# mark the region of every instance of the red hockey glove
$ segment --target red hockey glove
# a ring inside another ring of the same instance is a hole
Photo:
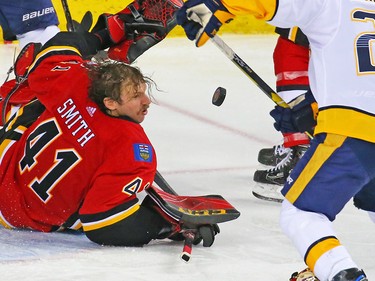
[[[196,41],[196,46],[199,47],[205,44],[209,38],[214,37],[222,25],[231,21],[234,17],[220,1],[210,0],[190,0],[185,2],[182,8],[178,11],[176,16],[177,20],[177,23],[183,27],[188,38],[188,39]]]
[[[118,43],[123,40],[124,40],[125,36],[125,24],[121,18],[117,15],[105,14],[100,15],[96,24],[91,32],[99,38],[101,42],[101,49],[105,49]]]
[[[318,107],[316,102],[311,92],[309,90],[308,92],[296,98],[296,99],[289,103],[290,107],[288,108],[284,108],[280,106],[276,106],[269,114],[275,119],[274,125],[275,129],[283,133],[306,132],[311,132],[316,124],[316,120],[318,112]]]
[[[113,16],[115,18],[110,21],[115,22],[110,28],[109,36],[113,44],[107,53],[110,59],[131,63],[142,54],[150,48],[163,40],[172,29],[176,26],[175,13],[183,4],[178,0],[137,0],[128,5],[125,9]],[[123,21],[125,27],[124,34],[116,25],[119,20]]]

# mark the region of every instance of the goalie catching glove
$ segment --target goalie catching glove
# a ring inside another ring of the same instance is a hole
[[[181,9],[177,13],[176,17],[177,19],[177,23],[183,27],[189,40],[196,40],[196,46],[199,47],[205,44],[208,40],[210,38],[214,37],[222,25],[231,21],[234,17],[220,1],[208,0],[190,0],[185,2]]]
[[[316,121],[318,112],[318,106],[310,90],[307,92],[299,96],[295,99],[288,103],[289,107],[285,108],[280,106],[276,106],[269,114],[275,119],[274,125],[275,129],[283,133],[307,132],[311,132],[316,125]]]
[[[137,0],[128,5],[125,9],[114,15],[110,14],[104,14],[100,15],[98,20],[92,31],[101,41],[103,50],[109,47],[108,53],[108,57],[114,60],[121,61],[127,63],[131,63],[137,58],[150,48],[163,40],[170,31],[176,26],[175,13],[183,3],[178,0]]]

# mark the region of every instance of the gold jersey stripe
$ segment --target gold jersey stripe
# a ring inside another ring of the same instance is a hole
[[[370,115],[363,112],[357,111],[353,109],[345,108],[330,108],[326,109],[320,110],[317,118],[317,125],[315,129],[315,134],[322,133],[329,133],[338,134],[371,142],[375,144],[375,130],[369,130],[369,128],[375,128],[375,117]]]
[[[267,21],[272,19],[276,12],[278,1],[276,0],[251,0],[253,1],[245,0],[222,0],[223,5],[227,8],[230,13],[234,15],[252,15],[259,19],[265,20]]]
[[[13,126],[17,120],[17,118],[23,114],[24,110],[24,106],[22,107],[17,111],[15,113],[14,117],[9,123],[5,129],[5,131],[7,131],[11,130]]]
[[[294,43],[296,40],[297,35],[298,27],[292,27],[290,30],[289,36],[289,40],[293,41]]]
[[[51,52],[63,51],[67,51],[68,50],[77,53],[77,55],[81,56],[81,54],[77,48],[70,46],[52,46],[43,50],[39,53],[38,54],[29,68],[28,72],[32,72],[31,71],[36,65],[41,58],[47,54]]]
[[[289,191],[286,193],[285,197],[289,202],[293,203],[297,200],[300,195],[304,190],[306,186],[325,162],[332,154],[336,149],[342,145],[346,138],[345,136],[331,134],[327,134],[327,136],[323,144],[318,145],[317,149],[312,156],[309,162],[304,168],[297,179],[293,184]]]
[[[335,237],[330,237],[316,244],[311,248],[308,251],[305,258],[305,262],[308,267],[313,271],[317,261],[321,256],[330,250],[336,247],[341,245],[337,238],[333,238]]]
[[[2,162],[2,158],[3,158],[6,152],[9,148],[15,141],[14,140],[7,139],[3,140],[0,144],[0,163]]]
[[[84,231],[90,231],[105,227],[116,223],[128,217],[137,211],[140,207],[140,206],[141,205],[137,204],[120,213],[114,215],[110,217],[103,220],[90,223],[82,223],[82,224]]]
[[[9,223],[7,221],[3,216],[1,212],[0,213],[0,223],[4,228],[9,229],[13,229],[14,227]]]

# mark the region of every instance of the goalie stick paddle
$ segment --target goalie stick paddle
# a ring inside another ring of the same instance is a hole
[[[263,79],[248,65],[217,35],[210,39],[234,64],[260,88],[273,102],[282,107],[286,108],[290,107],[288,105]]]
[[[160,188],[158,188],[151,186],[146,189],[147,193],[167,215],[178,221],[181,220],[188,224],[197,225],[214,224],[236,219],[240,214],[232,205],[219,195],[193,196],[179,196],[157,170],[154,181]],[[180,257],[183,261],[187,262],[191,259],[192,245],[196,235],[192,230],[188,230],[183,233],[184,237],[184,244],[183,251]]]
[[[240,214],[233,206],[220,195],[189,196],[184,196],[174,195],[163,191],[155,187],[149,186],[146,191],[154,201],[158,204],[161,209],[171,217],[177,220],[181,220],[185,223],[193,225],[209,225],[226,222],[238,218]]]

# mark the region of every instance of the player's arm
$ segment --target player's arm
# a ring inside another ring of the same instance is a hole
[[[256,18],[264,20],[269,20],[273,17],[276,12],[278,1],[274,0],[256,0],[252,1],[242,0],[223,0],[222,3],[227,8],[229,12],[235,15],[248,15],[250,14],[255,16]]]
[[[94,44],[97,50],[103,50],[108,48],[108,57],[111,59],[131,63],[146,51],[164,39],[167,35],[176,25],[175,14],[182,4],[179,0],[135,0],[122,10],[115,14],[104,13],[99,16],[94,27],[90,33],[95,35],[100,42],[100,48]],[[87,22],[81,25],[76,23],[77,29],[87,37],[87,31],[91,26],[91,20],[88,27]],[[91,14],[90,12],[85,14]]]
[[[302,32],[300,28],[295,26],[296,27],[288,28],[275,27],[275,32],[281,36],[282,38],[287,39],[293,42],[298,45],[306,47],[309,47],[309,41],[306,35]]]
[[[175,18],[176,11],[181,7],[182,3],[180,0],[135,0],[124,9],[114,15],[106,14],[102,14],[99,18],[97,23],[93,30],[99,34],[103,26],[110,26],[113,19],[122,20],[125,24],[125,36],[122,37],[118,36],[115,45],[109,46],[108,55],[110,59],[131,63],[146,51],[164,39],[167,35],[177,24]]]
[[[208,39],[213,37],[224,23],[228,23],[237,15],[249,14],[254,16],[259,19],[266,20],[271,20],[276,13],[277,5],[277,0],[271,0],[262,1],[256,0],[252,1],[240,0],[224,0],[220,1],[208,0],[188,0],[177,13],[177,23],[183,27],[188,38],[196,41],[196,46],[199,47],[203,45]]]
[[[277,106],[269,113],[274,118],[275,122],[274,125],[275,129],[283,133],[306,132],[311,132],[312,128],[316,127],[316,123],[318,112],[318,106],[313,95],[311,91],[307,91],[307,92],[299,96],[288,103],[289,107],[285,108]]]
[[[39,60],[44,58],[44,54],[48,53],[48,57],[54,54],[65,55],[77,55],[86,59],[94,55],[99,51],[109,48],[108,54],[111,59],[132,63],[137,58],[147,50],[164,39],[169,32],[176,26],[175,13],[180,6],[168,0],[155,0],[151,1],[134,1],[117,14],[101,14],[91,32],[84,30],[76,33],[68,32],[60,32],[44,45],[40,55],[36,58]],[[33,65],[38,65],[38,62]]]

